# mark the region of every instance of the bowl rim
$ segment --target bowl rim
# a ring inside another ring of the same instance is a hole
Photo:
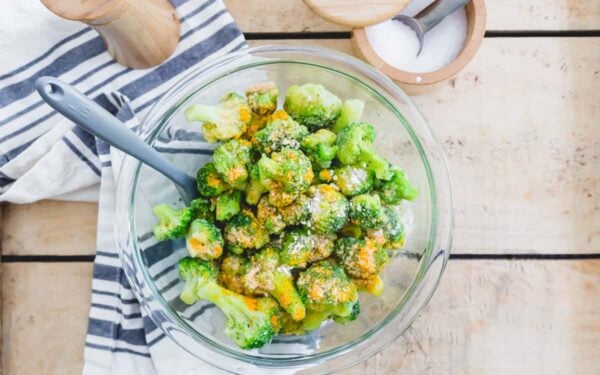
[[[170,116],[186,101],[181,99],[165,111],[161,106],[172,94],[178,94],[178,89],[185,88],[189,78],[207,74],[211,79],[204,81],[187,94],[188,99],[204,87],[236,71],[247,69],[249,65],[262,66],[265,62],[253,64],[243,64],[218,75],[210,77],[211,73],[232,63],[241,58],[255,54],[289,52],[305,54],[305,59],[309,59],[309,54],[314,54],[322,58],[335,60],[351,67],[380,87],[376,90],[359,78],[335,68],[312,62],[307,64],[341,73],[365,86],[383,99],[401,120],[416,146],[421,148],[420,153],[422,158],[427,156],[419,140],[413,132],[412,127],[397,108],[380,92],[382,88],[401,98],[420,116],[424,125],[435,143],[436,151],[439,155],[447,194],[445,198],[449,208],[447,220],[446,238],[442,239],[443,247],[441,253],[433,254],[432,243],[439,239],[437,235],[438,230],[435,213],[432,215],[428,246],[421,258],[417,273],[395,308],[373,327],[360,337],[347,343],[321,353],[293,358],[278,358],[259,357],[230,350],[229,348],[204,336],[193,329],[184,329],[185,333],[205,347],[229,358],[268,367],[287,368],[307,367],[340,357],[362,344],[369,344],[369,339],[383,333],[383,328],[393,321],[410,303],[422,289],[421,281],[434,262],[441,260],[439,274],[433,275],[436,279],[426,292],[416,312],[409,318],[407,327],[414,322],[418,314],[431,298],[440,280],[448,259],[452,242],[453,218],[453,203],[452,192],[447,165],[440,143],[436,140],[426,120],[418,108],[402,90],[381,73],[352,56],[325,48],[296,45],[264,45],[257,47],[245,49],[214,59],[191,71],[171,86],[152,107],[141,123],[138,131],[144,140],[152,145],[161,131],[170,121]],[[124,180],[123,173],[127,162],[136,164],[134,177],[127,176],[133,187],[129,193],[130,210],[128,214],[128,230],[132,238],[136,239],[135,218],[135,197],[140,175],[142,163],[126,155],[117,176],[117,187],[121,186]],[[176,312],[172,311],[154,284],[140,256],[138,241],[132,241],[134,248],[135,261],[140,265],[146,286],[150,288],[151,296],[159,301],[169,318],[184,327],[190,327]],[[433,212],[438,194],[435,181],[428,162],[424,159],[430,191]],[[372,354],[378,352],[396,340],[406,329],[402,329],[384,344],[379,344]],[[169,331],[164,330],[160,321],[156,321],[153,315],[149,313],[147,303],[140,303],[153,321],[169,337],[173,337]],[[275,58],[276,61],[267,64],[298,63],[306,64],[306,61]],[[364,360],[362,355],[353,360],[348,360],[336,371],[346,368]],[[122,260],[126,257],[124,244],[119,240],[119,253]],[[223,364],[218,364],[199,358],[221,369]],[[126,269],[126,276],[132,285],[132,277]],[[116,223],[114,228],[117,232],[124,229]],[[146,301],[138,295],[139,291],[133,288],[139,300]],[[150,120],[158,116],[157,120],[150,124]],[[194,356],[193,352],[182,346]]]

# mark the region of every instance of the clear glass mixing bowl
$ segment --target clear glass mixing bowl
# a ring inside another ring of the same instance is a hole
[[[214,145],[204,143],[199,125],[186,123],[182,113],[190,103],[215,103],[225,93],[231,91],[241,92],[250,85],[266,81],[275,81],[283,94],[292,83],[319,82],[342,99],[357,98],[366,101],[364,120],[374,124],[378,132],[376,146],[379,153],[404,169],[421,192],[417,200],[403,204],[403,216],[407,231],[407,242],[404,250],[397,253],[383,271],[386,288],[380,298],[361,293],[362,313],[357,321],[344,325],[326,324],[318,330],[303,336],[280,336],[269,345],[257,350],[245,351],[236,347],[223,333],[224,319],[219,310],[205,301],[189,307],[177,299],[182,286],[175,267],[179,259],[187,255],[184,241],[156,242],[150,233],[155,221],[150,207],[164,202],[179,206],[183,205],[175,188],[166,178],[130,157],[124,159],[117,181],[116,230],[121,258],[130,284],[149,316],[164,333],[193,355],[222,369],[238,373],[275,373],[283,370],[316,373],[334,372],[364,360],[386,347],[407,329],[431,297],[440,279],[449,255],[452,237],[453,217],[451,187],[443,152],[423,116],[405,93],[381,73],[352,57],[332,50],[304,46],[272,45],[242,50],[212,62],[190,73],[173,86],[153,107],[139,129],[140,135],[173,162],[192,176],[209,159]]]

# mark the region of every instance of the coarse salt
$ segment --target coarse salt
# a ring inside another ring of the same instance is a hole
[[[442,68],[455,60],[463,48],[467,33],[467,16],[464,8],[460,8],[444,18],[436,27],[425,34],[422,52],[417,56],[419,42],[416,34],[409,26],[399,21],[390,20],[365,28],[366,33],[369,43],[377,55],[389,64],[398,69],[409,72],[418,73],[431,72]],[[429,0],[413,0],[401,14],[413,16],[433,2]]]

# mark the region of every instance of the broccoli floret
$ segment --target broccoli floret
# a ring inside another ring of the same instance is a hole
[[[239,213],[241,208],[240,204],[241,200],[241,191],[233,191],[226,192],[214,198],[215,206],[215,212],[216,220],[220,221],[224,221],[228,220],[235,215]]]
[[[153,207],[152,210],[154,214],[159,220],[158,224],[154,227],[153,232],[158,241],[177,238],[185,236],[186,232],[191,221],[193,212],[190,208],[185,208],[177,210],[166,204],[160,204]]]
[[[307,264],[315,245],[315,238],[309,230],[305,228],[298,228],[287,232],[286,232],[283,238],[283,247],[281,253],[281,263],[287,266],[294,267],[304,268]]]
[[[265,229],[260,224],[258,220],[250,210],[243,210],[238,214],[232,217],[224,229],[224,236],[229,250],[237,254],[241,254],[246,249],[259,249],[267,243],[269,242],[269,236]]]
[[[191,200],[190,207],[192,214],[192,219],[202,219],[210,221],[212,220],[211,204],[208,199],[202,197]]]
[[[365,292],[369,293],[375,296],[380,296],[382,293],[385,285],[384,282],[379,275],[374,275],[366,279],[352,279],[352,282],[357,286],[358,291]]]
[[[283,309],[292,316],[293,320],[302,320],[305,315],[305,307],[295,287],[293,278],[289,270],[284,267],[280,267],[280,258],[279,253],[280,249],[275,245],[268,245],[263,249],[252,256],[250,262],[248,270],[245,276],[245,288],[256,294],[262,293],[269,294],[275,298]]]
[[[267,82],[265,83],[257,84],[247,88],[245,92],[248,104],[254,114],[262,116],[268,115],[274,112],[277,106],[277,100],[279,93],[276,84],[273,82]]]
[[[248,349],[259,348],[270,342],[280,329],[272,323],[278,321],[276,306],[268,301],[244,296],[224,288],[217,283],[217,267],[211,262],[190,258],[183,258],[178,265],[179,273],[186,285],[180,297],[183,302],[190,304],[199,299],[205,299],[217,305],[227,318],[225,334],[237,344],[241,349]]]
[[[378,195],[368,194],[362,194],[354,197],[350,200],[349,211],[349,215],[352,223],[359,226],[364,230],[375,229],[380,228],[387,223],[388,219],[384,208]]]
[[[336,242],[336,254],[340,259],[345,270],[352,278],[368,279],[378,274],[379,272],[389,259],[386,251],[378,245],[371,239],[360,239],[343,237]]]
[[[329,130],[325,129],[321,129],[316,132],[309,135],[302,140],[301,145],[302,150],[307,154],[313,163],[317,165],[320,169],[329,168],[333,159],[336,157],[337,147],[335,144],[336,140],[336,134]]]
[[[208,221],[201,219],[196,219],[191,224],[186,239],[186,247],[191,257],[207,260],[215,259],[220,257],[223,251],[224,242],[220,231],[217,227]]]
[[[293,149],[299,149],[301,140],[309,134],[308,129],[304,126],[299,124],[293,119],[283,110],[278,110],[270,116],[266,126],[254,135],[254,141],[260,151],[269,154],[272,152],[279,151],[284,148]]]
[[[286,206],[292,204],[297,198],[299,194],[293,193],[289,193],[285,191],[282,183],[275,182],[272,188],[269,192],[268,197],[269,203],[278,208]]]
[[[231,140],[221,144],[215,149],[213,157],[214,167],[226,183],[238,189],[245,187],[245,183],[248,177],[248,167],[252,160],[252,150],[250,142],[243,140]]]
[[[213,197],[218,195],[222,193],[227,190],[231,189],[231,186],[224,181],[215,168],[214,163],[208,163],[198,170],[197,175],[197,187],[199,194],[205,197]]]
[[[244,280],[248,267],[248,260],[246,257],[232,253],[227,253],[223,258],[220,267],[220,271],[218,275],[218,282],[226,288],[240,294],[251,295],[252,293],[246,289]]]
[[[350,314],[344,317],[336,315],[333,312],[325,310],[326,311],[319,311],[307,310],[306,317],[303,321],[303,329],[306,331],[311,331],[320,328],[323,322],[333,317],[333,321],[338,324],[345,324],[349,322],[353,321],[357,319],[360,313],[360,302],[357,300],[352,306],[352,310]]]
[[[252,142],[256,141],[254,138],[256,133],[265,127],[270,116],[261,116],[253,113],[251,117],[250,123],[249,123],[247,128],[242,137],[242,138]]]
[[[220,140],[227,140],[240,137],[246,129],[251,119],[251,111],[244,97],[235,93],[227,93],[221,100],[218,106],[204,105],[197,104],[191,106],[186,109],[184,115],[187,121],[202,121],[204,137],[207,142],[215,143]]]
[[[319,181],[323,183],[325,183],[332,182],[334,178],[334,171],[331,169],[324,169],[320,170],[317,176]]]
[[[341,130],[338,134],[336,144],[338,148],[337,157],[340,162],[346,165],[355,165],[364,163],[367,170],[372,171],[378,179],[385,180],[389,180],[391,176],[390,166],[388,161],[376,154],[373,145],[376,135],[375,128],[370,124],[363,122],[356,122],[348,125]]]
[[[290,86],[287,92],[284,104],[284,109],[297,121],[301,124],[307,127],[311,132],[321,128],[329,128],[340,115],[342,102],[339,98],[327,90],[320,84],[307,83],[301,86],[295,85]]]
[[[360,121],[363,113],[365,104],[363,100],[356,99],[345,100],[342,106],[340,115],[332,127],[332,131],[337,134],[345,127],[352,122],[356,122]]]
[[[297,282],[297,288],[307,308],[313,311],[327,312],[332,315],[343,317],[351,315],[355,304],[358,300],[358,294],[355,286],[345,273],[343,268],[330,260],[326,260],[312,264],[308,269],[300,273]]]
[[[310,253],[307,260],[308,263],[312,263],[318,261],[328,258],[333,252],[335,247],[335,241],[337,238],[336,234],[327,233],[325,234],[313,234],[314,246],[313,250]]]
[[[281,214],[276,207],[269,202],[268,197],[262,197],[257,206],[257,218],[261,224],[269,234],[277,234],[282,232],[286,225]]]
[[[299,195],[294,201],[287,205],[278,208],[279,211],[283,218],[284,222],[288,225],[308,225],[310,217],[310,199],[304,195]]]
[[[309,210],[309,227],[315,231],[321,233],[330,233],[335,232],[344,226],[348,218],[348,211],[349,205],[346,197],[329,185],[323,184],[311,186],[306,194],[311,198],[308,204]]]
[[[360,302],[357,300],[352,307],[352,310],[350,314],[346,316],[340,316],[334,315],[333,317],[333,321],[338,324],[345,324],[352,321],[356,320],[360,314],[361,310],[360,306]]]
[[[385,214],[387,218],[387,223],[380,228],[368,230],[367,232],[367,236],[372,239],[381,246],[386,249],[400,249],[404,247],[405,239],[405,231],[397,210],[393,207],[387,206],[389,207],[385,207]]]
[[[414,200],[418,195],[419,191],[407,178],[405,172],[397,168],[393,168],[391,178],[387,181],[383,181],[379,189],[379,194],[383,202],[387,204],[397,204],[402,200]]]
[[[291,315],[285,312],[282,315],[282,329],[280,334],[285,335],[302,335],[305,333],[305,329],[303,328],[303,324],[304,320],[298,321],[293,319]]]
[[[374,173],[360,166],[353,166],[347,165],[335,170],[335,175],[333,179],[336,186],[338,186],[342,193],[347,196],[352,196],[367,193],[373,188],[374,180]]]
[[[284,192],[295,194],[303,193],[310,185],[314,176],[311,166],[311,161],[301,151],[292,149],[285,148],[278,152],[273,152],[270,158],[264,153],[258,163],[260,178],[262,184],[270,190],[276,190],[282,187]]]
[[[257,205],[263,193],[269,191],[264,187],[260,181],[260,175],[258,165],[254,164],[249,167],[249,182],[246,187],[246,203],[253,205]]]

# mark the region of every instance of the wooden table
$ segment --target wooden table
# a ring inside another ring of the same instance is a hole
[[[488,0],[488,34],[475,60],[460,75],[438,91],[414,98],[430,121],[445,148],[453,180],[456,204],[456,225],[453,255],[439,289],[424,313],[400,340],[367,362],[345,372],[351,374],[426,373],[600,373],[600,0]],[[6,374],[80,374],[90,295],[90,286],[95,237],[96,204],[46,201],[24,206],[8,205],[3,206],[2,269],[2,367]],[[228,7],[252,45],[276,42],[316,44],[351,53],[348,30],[315,17],[299,0],[225,0]]]

